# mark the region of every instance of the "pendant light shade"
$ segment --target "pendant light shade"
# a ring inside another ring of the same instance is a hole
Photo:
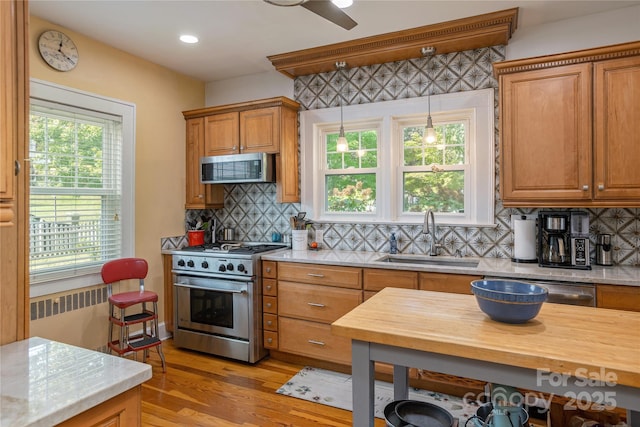
[[[345,135],[343,123],[343,109],[342,94],[342,90],[340,92],[340,129],[336,147],[337,152],[346,152],[348,149],[348,143]],[[346,66],[346,62],[336,62],[336,67],[338,71],[343,70]],[[342,89],[344,87],[344,79],[343,81]]]
[[[430,144],[436,142],[436,134],[435,130],[433,126],[432,119],[430,112],[430,98],[432,86],[432,82],[429,77],[428,90],[428,111],[427,124],[425,130],[424,137],[424,141]],[[428,65],[429,67],[431,57],[434,55],[436,50],[435,47],[424,47],[421,51],[423,55],[428,58],[427,69],[427,75],[429,72]]]

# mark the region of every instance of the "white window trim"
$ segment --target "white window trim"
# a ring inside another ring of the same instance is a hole
[[[301,150],[301,209],[312,214],[313,219],[320,222],[369,223],[398,223],[415,224],[422,223],[425,214],[399,214],[400,206],[391,206],[390,200],[398,201],[397,189],[398,173],[390,166],[397,163],[399,155],[398,138],[397,121],[420,114],[426,117],[426,97],[344,106],[345,130],[361,127],[364,122],[380,122],[379,156],[381,172],[378,178],[384,185],[377,187],[377,208],[375,216],[356,214],[327,215],[322,212],[324,194],[318,194],[319,166],[323,163],[319,154],[323,143],[322,134],[329,131],[338,132],[340,112],[340,107],[305,111],[300,114]],[[470,202],[474,216],[437,215],[438,223],[443,225],[470,226],[494,226],[495,178],[495,148],[494,89],[484,89],[431,96],[431,113],[436,124],[440,113],[444,115],[454,110],[474,109],[476,128],[470,130],[472,138],[476,138],[481,144],[470,144],[469,154],[473,167],[471,173],[471,190],[464,192],[473,194]]]
[[[121,207],[122,247],[122,257],[133,256],[135,245],[135,119],[136,108],[134,104],[123,101],[36,79],[30,79],[30,97],[58,104],[64,104],[122,117],[122,203]],[[30,284],[30,298],[37,297],[95,285],[103,283],[100,273],[100,266],[81,271],[77,271],[74,277],[54,277],[50,280]]]

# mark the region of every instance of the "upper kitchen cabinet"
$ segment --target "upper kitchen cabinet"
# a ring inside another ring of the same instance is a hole
[[[291,203],[300,201],[300,195],[298,173],[298,112],[300,105],[296,102],[285,97],[272,98],[187,111],[182,112],[187,122],[201,119],[202,135],[195,128],[193,133],[197,133],[198,138],[202,138],[203,156],[209,156],[261,152],[275,154],[276,162],[277,203]],[[199,165],[187,151],[187,173],[189,173],[189,163]],[[195,173],[199,181],[199,166],[195,166]],[[188,129],[187,134],[189,151],[189,140],[190,134]],[[209,184],[202,187],[211,187]]]
[[[640,206],[640,170],[636,165],[640,164],[640,104],[637,100],[640,95],[640,42],[625,44],[549,56],[495,63],[494,70],[499,79],[500,103],[500,190],[504,206],[588,207],[627,206]]]
[[[28,2],[19,0],[0,1],[0,245],[2,252],[0,259],[0,270],[2,274],[0,281],[0,345],[28,338],[29,321],[27,308],[29,303],[28,276],[28,169],[25,165],[25,160],[28,156],[29,87],[28,49],[29,43],[28,18]]]
[[[205,118],[200,117],[186,120],[186,198],[185,209],[216,209],[224,207],[224,185],[206,185],[201,183],[200,174],[200,158],[205,155]]]

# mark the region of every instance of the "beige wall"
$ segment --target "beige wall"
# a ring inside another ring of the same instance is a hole
[[[205,83],[172,71],[31,15],[30,30],[30,77],[136,104],[135,218],[135,255],[146,259],[149,263],[149,272],[146,284],[148,289],[158,292],[163,303],[163,275],[160,242],[161,237],[184,235],[185,171],[185,125],[181,111],[203,107],[205,100]],[[54,339],[89,348],[101,347],[106,342],[107,312],[106,303],[45,318],[31,322],[31,335]],[[58,72],[49,67],[40,57],[37,48],[37,37],[46,29],[60,29],[73,39],[79,50],[79,65],[71,72]]]

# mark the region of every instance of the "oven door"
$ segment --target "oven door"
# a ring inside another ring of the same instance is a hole
[[[178,275],[174,284],[176,300],[176,316],[177,328],[187,330],[248,340],[249,336],[249,288],[253,282],[186,276]]]

